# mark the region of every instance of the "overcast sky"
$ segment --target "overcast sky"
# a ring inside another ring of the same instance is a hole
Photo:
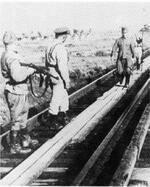
[[[31,32],[32,30],[36,31],[37,30],[47,32],[56,27],[63,26],[68,26],[72,28],[81,28],[86,29],[91,28],[102,31],[109,30],[114,30],[118,28],[123,25],[128,25],[133,31],[141,27],[145,24],[150,24],[150,2],[130,2],[111,2],[87,1],[70,1],[72,2],[58,1],[54,2],[50,1],[45,1],[45,2],[41,0],[41,2],[31,1],[26,2],[18,1],[10,2],[0,1],[0,27],[1,33],[7,30],[12,30],[16,32]]]

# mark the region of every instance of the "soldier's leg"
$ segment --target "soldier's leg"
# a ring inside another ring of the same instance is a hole
[[[59,107],[61,102],[62,94],[62,85],[60,84],[58,85],[54,85],[53,87],[52,96],[49,106],[49,110],[48,110],[50,114],[57,115],[59,111]]]
[[[128,73],[126,73],[126,77],[125,86],[128,86],[130,81],[130,74]]]
[[[122,61],[118,60],[117,65],[117,75],[119,83],[122,84],[124,76],[123,71],[123,66]]]
[[[142,70],[142,56],[140,56],[139,59],[139,70],[143,71]]]
[[[69,108],[69,99],[68,94],[65,88],[63,91],[62,103],[61,101],[60,107],[59,118],[59,122],[61,126],[59,127],[62,127],[66,125],[68,123],[67,114],[66,114]]]
[[[54,127],[54,129],[57,125],[58,127],[58,116],[59,110],[63,95],[63,85],[61,84],[56,84],[58,85],[53,85],[52,97],[50,103],[48,113],[49,111],[49,122],[51,127],[55,126]]]
[[[125,87],[129,87],[128,86],[130,82],[130,79],[132,72],[131,68],[127,67],[125,74],[126,79],[125,82]]]
[[[68,94],[66,89],[63,90],[62,100],[60,106],[60,112],[67,112],[69,108],[69,99]]]
[[[8,92],[7,97],[7,101],[9,105],[10,112],[12,125],[11,130],[10,137],[11,145],[10,152],[13,154],[17,153],[26,154],[32,151],[30,150],[32,149],[22,149],[21,145],[20,134],[20,124],[24,122],[24,119],[22,119],[20,113],[22,112],[24,105],[23,100],[25,99],[19,95],[12,94]],[[26,112],[25,115],[26,116],[27,116]]]
[[[29,107],[28,96],[26,95],[22,95],[22,97],[21,97],[18,109],[20,108],[21,109],[20,112],[18,110],[18,118],[20,121],[20,134],[21,144],[23,148],[27,148],[30,147],[32,148],[38,145],[38,140],[34,139],[31,139],[31,138],[28,131],[26,124],[26,122],[28,115]],[[21,105],[23,106],[20,106]]]
[[[123,82],[124,77],[124,73],[120,74],[119,79],[121,85]]]
[[[122,76],[122,83],[124,78],[125,78],[125,82],[126,82],[126,78],[127,66],[127,60],[126,59],[122,59],[122,67],[123,71]]]
[[[126,80],[127,76],[126,78],[127,65],[126,59],[123,59],[122,61],[123,73],[123,78],[125,78],[125,82],[126,84]]]
[[[140,61],[139,57],[136,58],[137,62],[137,70],[141,69],[140,68]]]

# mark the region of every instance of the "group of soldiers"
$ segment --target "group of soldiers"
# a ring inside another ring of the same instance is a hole
[[[11,119],[10,148],[10,152],[13,154],[19,153],[24,154],[28,153],[32,151],[33,146],[38,145],[39,142],[35,139],[33,140],[30,136],[26,124],[29,109],[28,98],[28,90],[27,81],[29,76],[35,72],[34,69],[21,66],[21,63],[25,60],[18,54],[16,46],[16,37],[14,33],[10,32],[5,32],[3,39],[5,50],[2,54],[1,59],[1,69],[3,77],[6,79],[6,84],[4,93],[7,101],[10,112]],[[48,113],[46,114],[46,118],[49,125],[59,129],[66,125],[66,113],[69,108],[69,104],[68,95],[67,91],[69,87],[69,77],[68,60],[68,56],[67,51],[64,45],[68,35],[70,32],[68,28],[58,28],[54,31],[55,33],[55,37],[53,41],[49,45],[46,50],[45,63],[46,67],[48,67],[51,75],[50,79],[52,87],[52,95],[49,107]],[[132,58],[134,58],[134,47],[131,41],[127,36],[127,31],[126,27],[121,29],[122,35],[119,39],[117,39],[113,47],[111,55],[112,57],[118,50],[117,63],[118,77],[121,85],[125,76],[125,87],[129,86],[131,71],[132,73]],[[54,77],[58,77],[60,79],[55,79]]]
[[[10,146],[10,152],[13,154],[19,153],[24,154],[31,152],[33,147],[34,147],[40,143],[36,140],[31,138],[28,131],[26,124],[29,109],[28,98],[28,90],[27,81],[29,76],[35,72],[34,68],[29,68],[21,66],[24,61],[22,57],[18,54],[17,50],[16,41],[16,35],[12,32],[5,32],[3,38],[3,42],[6,50],[2,53],[1,60],[1,69],[3,77],[6,79],[6,84],[4,92],[6,99],[10,112],[11,121]],[[50,125],[54,125],[58,128],[63,128],[61,127],[65,125],[66,113],[69,107],[69,103],[67,90],[69,87],[68,57],[67,52],[64,46],[64,43],[67,37],[70,32],[68,28],[58,28],[54,31],[55,33],[55,39],[50,44],[47,49],[46,54],[46,66],[49,67],[49,71],[51,75],[52,95],[48,112],[46,117]],[[58,79],[53,78],[57,77]]]

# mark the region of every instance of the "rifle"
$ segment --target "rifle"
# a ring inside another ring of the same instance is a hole
[[[23,66],[29,67],[34,69],[38,72],[36,73],[40,73],[48,76],[51,77],[56,78],[54,79],[59,80],[59,77],[57,77],[53,75],[52,76],[49,72],[49,69],[47,67],[43,66],[38,66],[32,63],[28,64],[24,63],[20,63],[22,67]]]
[[[40,98],[45,95],[46,92],[48,88],[48,86],[50,86],[52,90],[52,87],[50,77],[52,77],[56,79],[57,80],[59,80],[59,77],[58,77],[51,75],[48,68],[43,66],[38,66],[34,64],[30,63],[31,64],[21,63],[19,64],[22,66],[24,66],[32,68],[36,70],[36,72],[32,75],[29,76],[29,80],[31,89],[31,92],[34,97]],[[39,87],[41,91],[43,89],[41,88],[44,82],[45,88],[44,86],[44,91],[41,93],[38,92],[40,91],[37,92],[34,87],[33,82],[34,76],[36,73],[40,75]],[[41,74],[46,75],[45,77],[41,76],[43,75]]]

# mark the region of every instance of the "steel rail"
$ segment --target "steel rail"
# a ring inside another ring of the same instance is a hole
[[[80,89],[76,91],[70,95],[69,96],[69,101],[70,105],[74,103],[73,102],[79,99],[90,92],[91,91],[97,87],[96,83],[97,84],[100,80],[102,82],[114,75],[114,74],[116,70],[117,69],[114,69],[110,71],[106,74],[92,82]],[[28,129],[31,130],[33,128],[32,125],[37,123],[37,118],[41,115],[48,111],[48,108],[45,109],[37,114],[33,116],[26,121]],[[9,130],[4,133],[0,135],[0,140],[5,136],[10,133],[10,130]]]
[[[147,105],[138,124],[136,128],[133,136],[130,143],[125,152],[122,158],[121,162],[116,171],[110,184],[112,186],[127,186],[128,184],[132,173],[136,162],[139,157],[145,139],[150,125],[150,104],[147,104]]]
[[[89,121],[95,121],[95,115],[97,118],[97,116],[99,112],[99,118],[103,116],[102,112],[102,110],[104,114],[108,109],[109,107],[111,110],[111,104],[109,104],[109,100],[113,101],[113,97],[117,96],[118,92],[117,92],[119,89],[122,90],[122,88],[118,87],[117,88],[113,87],[114,92],[112,92],[112,95],[107,94],[108,98],[104,93],[104,100],[100,99],[99,99],[85,110],[74,120],[63,129],[53,138],[49,140],[44,144],[36,151],[29,157],[18,166],[11,172],[2,179],[0,184],[19,185],[23,185],[30,184],[31,181],[40,175],[45,168],[51,163],[55,160],[55,159],[66,146],[67,146],[74,136],[76,136],[78,132],[83,129],[83,127],[89,123]],[[120,93],[120,97],[124,97],[122,93]],[[126,93],[124,90],[124,94]],[[106,103],[107,100],[107,105]]]
[[[77,99],[81,98],[83,96],[89,92],[93,89],[96,88],[96,85],[98,81],[104,81],[104,80],[108,78],[106,77],[110,77],[110,75],[112,76],[116,70],[111,70],[113,71],[109,72],[105,75],[96,80],[83,88],[82,88],[69,96],[69,100],[73,102],[72,103]],[[37,121],[38,116],[47,111],[49,109],[45,109],[45,110],[36,115],[31,118],[27,120],[27,124],[28,126],[32,126],[32,124],[36,121]]]
[[[111,140],[116,141],[120,138],[123,132],[123,128],[124,130],[127,126],[129,121],[130,121],[138,106],[140,101],[143,99],[148,92],[148,88],[150,84],[150,79],[148,79],[142,88],[137,94],[134,100],[133,101],[127,108],[120,117],[114,126],[108,134],[104,139],[90,158],[81,171],[72,184],[73,186],[75,185],[79,186],[80,185],[93,185],[93,184],[96,180],[97,176],[98,177],[100,170],[102,162],[101,163],[98,170],[99,170],[94,176],[94,177],[92,177],[93,172],[95,169],[94,167],[98,160],[100,156],[106,148],[110,143]],[[118,137],[117,135],[116,137],[117,132],[121,127],[121,130]],[[91,174],[91,178],[89,177],[87,176]],[[98,164],[96,164],[96,167],[98,167]],[[110,151],[109,149],[108,151]],[[118,184],[117,186],[119,186]]]
[[[114,69],[110,71],[101,77],[92,82],[80,89],[76,91],[70,95],[69,96],[69,101],[70,105],[75,101],[79,99],[90,92],[91,91],[96,88],[96,84],[99,82],[103,82],[107,79],[115,74],[116,70],[116,68],[114,68]],[[28,119],[27,118],[26,124],[27,122],[27,127],[30,129],[28,130],[32,129],[32,124],[36,124],[37,122],[37,118],[41,115],[48,111],[48,108],[45,109],[37,114]],[[150,54],[150,50],[149,48],[144,51],[142,59],[146,58]],[[11,132],[9,131],[11,130],[7,130],[4,134],[0,134],[0,143],[2,139],[2,138]],[[8,125],[10,124],[6,125],[6,126],[10,126]],[[1,146],[1,142],[0,144]]]

